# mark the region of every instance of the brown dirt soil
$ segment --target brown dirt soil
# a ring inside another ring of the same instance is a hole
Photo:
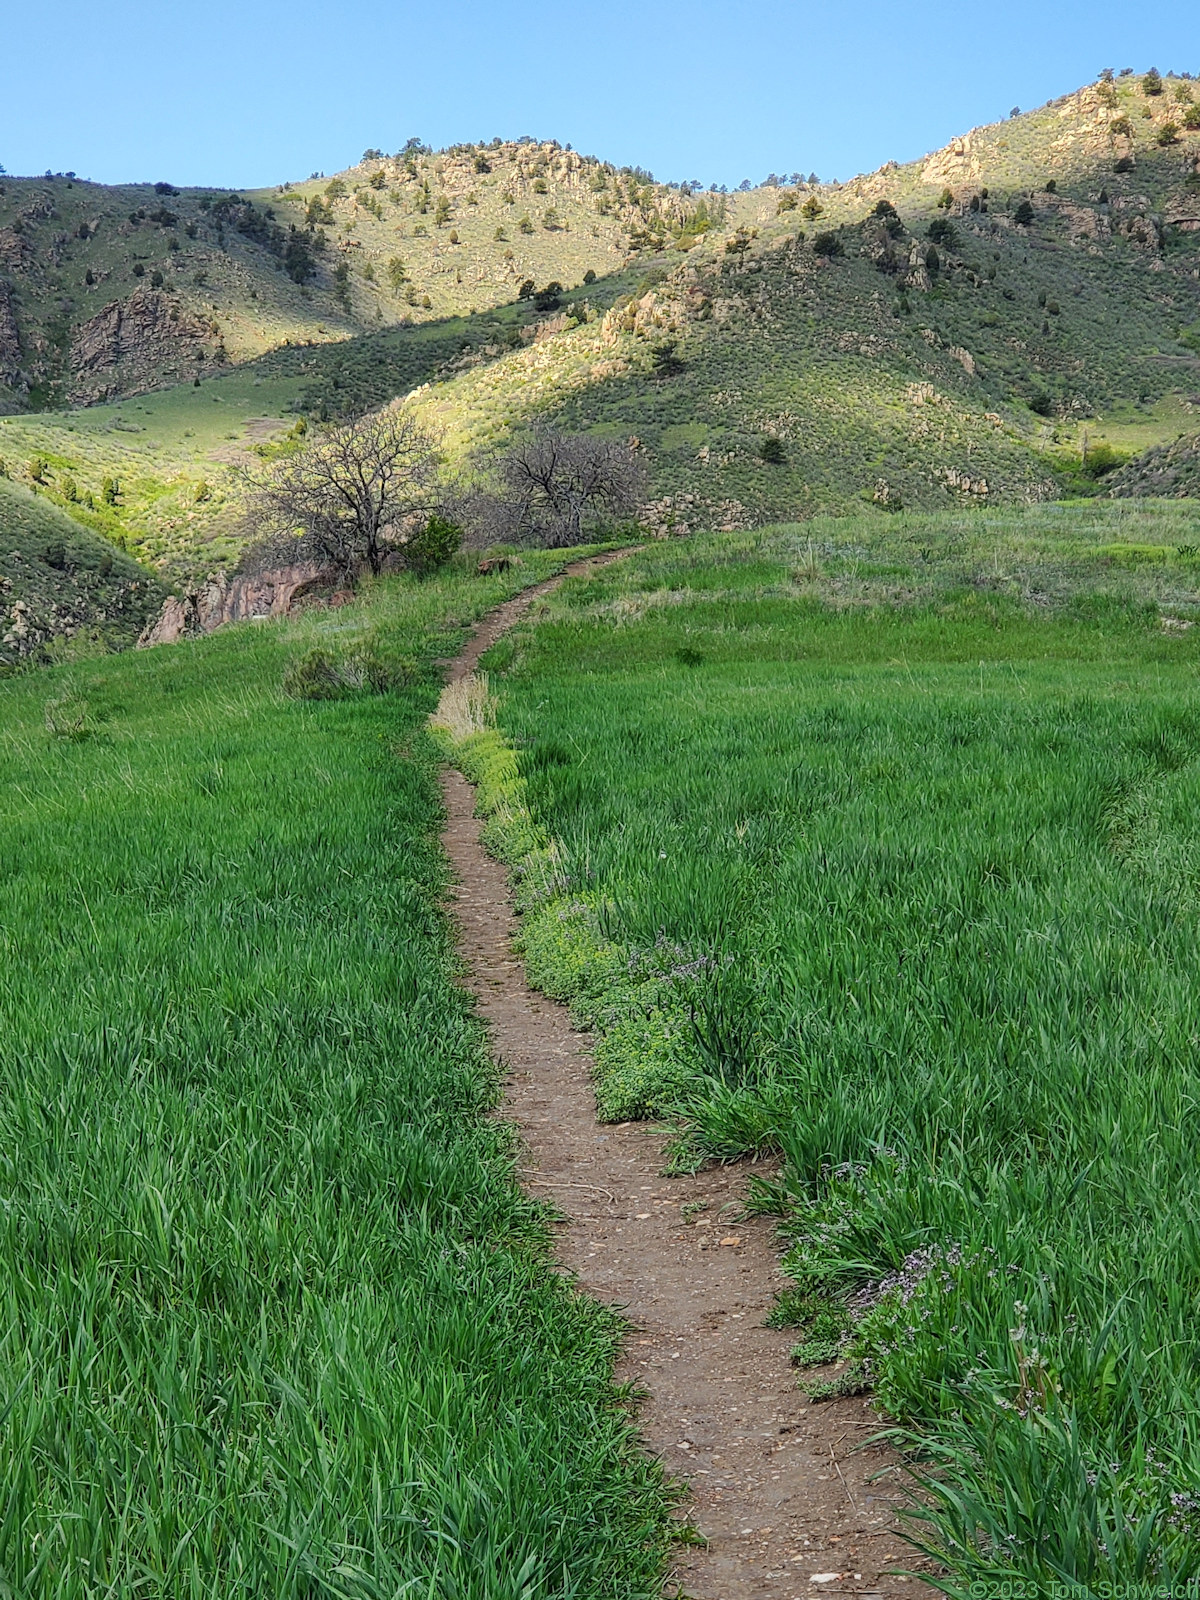
[[[896,1531],[895,1507],[903,1498],[901,1468],[887,1446],[869,1442],[884,1422],[861,1397],[810,1405],[788,1360],[794,1335],[762,1326],[776,1293],[786,1285],[772,1221],[743,1213],[748,1181],[769,1168],[746,1161],[682,1176],[664,1176],[663,1130],[644,1124],[599,1125],[590,1078],[588,1037],[573,1027],[565,1007],[530,989],[512,947],[518,928],[504,868],[482,849],[472,787],[455,771],[443,779],[447,818],[443,838],[456,878],[451,905],[468,977],[506,1076],[505,1112],[519,1127],[525,1153],[523,1181],[558,1210],[556,1261],[581,1290],[619,1309],[631,1326],[616,1376],[645,1393],[638,1415],[644,1445],[690,1490],[683,1513],[707,1543],[678,1546],[671,1563],[666,1592],[708,1600],[789,1600],[821,1594],[910,1595],[927,1592],[918,1579],[891,1574],[925,1566]],[[562,579],[533,587],[491,613],[449,671],[453,682],[474,670],[481,654]],[[568,567],[568,575],[583,572],[609,556]]]

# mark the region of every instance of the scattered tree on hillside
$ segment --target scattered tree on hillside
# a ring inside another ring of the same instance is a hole
[[[1153,66],[1145,75],[1141,81],[1141,87],[1145,95],[1153,97],[1163,94],[1163,84],[1161,76]]]
[[[820,232],[813,237],[813,249],[815,254],[826,259],[831,259],[844,255],[844,248],[840,236],[834,232]]]
[[[271,533],[299,537],[305,553],[349,575],[365,564],[376,575],[390,550],[399,548],[439,510],[437,453],[432,438],[397,404],[383,411],[325,429],[296,454],[276,462],[263,477],[250,480],[250,501]]]
[[[957,240],[957,232],[952,221],[947,217],[938,217],[931,221],[927,230],[927,235],[934,245],[942,245],[948,249],[952,249]]]
[[[758,453],[761,460],[768,464],[775,465],[781,465],[786,463],[786,453],[783,443],[777,436],[767,436],[760,443]]]
[[[1035,214],[1032,205],[1028,199],[1023,199],[1014,210],[1014,220],[1018,226],[1029,226],[1035,219]]]
[[[685,363],[679,355],[677,341],[670,339],[653,346],[651,350],[652,366],[652,373],[655,378],[666,379],[680,375],[685,369]]]
[[[635,452],[628,444],[612,440],[565,434],[543,427],[499,456],[492,462],[492,475],[499,485],[497,492],[475,492],[466,497],[458,515],[471,526],[475,543],[516,542],[558,549],[582,543],[587,533],[606,523],[635,516],[644,498],[645,477]]]
[[[283,259],[286,273],[296,284],[305,284],[315,275],[316,269],[315,251],[317,247],[315,238],[311,232],[306,236],[292,224],[285,245]]]

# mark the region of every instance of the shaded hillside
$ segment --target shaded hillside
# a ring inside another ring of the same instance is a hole
[[[1180,438],[1172,444],[1155,447],[1137,457],[1113,474],[1107,486],[1110,493],[1116,497],[1200,498],[1200,433],[1194,433]]]
[[[22,660],[42,659],[71,650],[123,648],[133,643],[148,618],[160,606],[164,591],[158,581],[128,557],[76,523],[55,506],[0,475],[0,675]]]

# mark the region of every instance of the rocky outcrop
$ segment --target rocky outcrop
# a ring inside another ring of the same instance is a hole
[[[978,130],[972,129],[962,137],[954,140],[949,145],[927,157],[921,170],[921,181],[927,184],[954,188],[960,185],[977,186],[983,178],[983,167],[976,137]]]
[[[200,588],[181,597],[173,596],[166,600],[158,617],[147,627],[137,641],[139,649],[207,634],[228,623],[287,615],[303,600],[325,595],[333,604],[345,597],[340,573],[312,561],[252,574],[218,575],[210,577]]]
[[[183,310],[174,296],[152,288],[138,288],[128,299],[110,304],[78,329],[70,350],[71,403],[88,404],[123,395],[142,393],[172,378],[181,378],[205,361],[216,338],[209,323]]]
[[[11,286],[0,279],[0,386],[24,393],[28,388],[28,380],[22,369],[22,351]]]
[[[34,243],[20,228],[14,226],[0,229],[0,269],[16,272],[27,272],[34,263],[36,253]]]

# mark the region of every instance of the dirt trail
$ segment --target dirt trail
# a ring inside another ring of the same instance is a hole
[[[890,1568],[915,1566],[915,1554],[894,1532],[900,1476],[887,1450],[861,1446],[881,1424],[861,1398],[808,1405],[788,1361],[793,1335],[762,1327],[776,1290],[785,1286],[771,1221],[741,1215],[752,1163],[707,1170],[695,1176],[663,1177],[663,1132],[643,1124],[599,1125],[589,1074],[589,1038],[572,1027],[566,1008],[530,989],[511,947],[518,928],[503,867],[482,850],[472,787],[454,770],[443,776],[448,819],[442,836],[454,869],[453,911],[469,978],[506,1077],[506,1111],[522,1130],[527,1186],[561,1210],[556,1259],[586,1292],[620,1309],[632,1325],[617,1376],[647,1392],[638,1419],[645,1445],[691,1486],[687,1514],[708,1541],[705,1548],[679,1546],[665,1591],[706,1600],[785,1600],[819,1594],[908,1594],[925,1591],[917,1580],[886,1576]],[[561,580],[555,579],[527,591],[493,612],[449,670],[453,682],[473,671],[481,654]],[[612,556],[568,567],[569,575],[585,571]]]

